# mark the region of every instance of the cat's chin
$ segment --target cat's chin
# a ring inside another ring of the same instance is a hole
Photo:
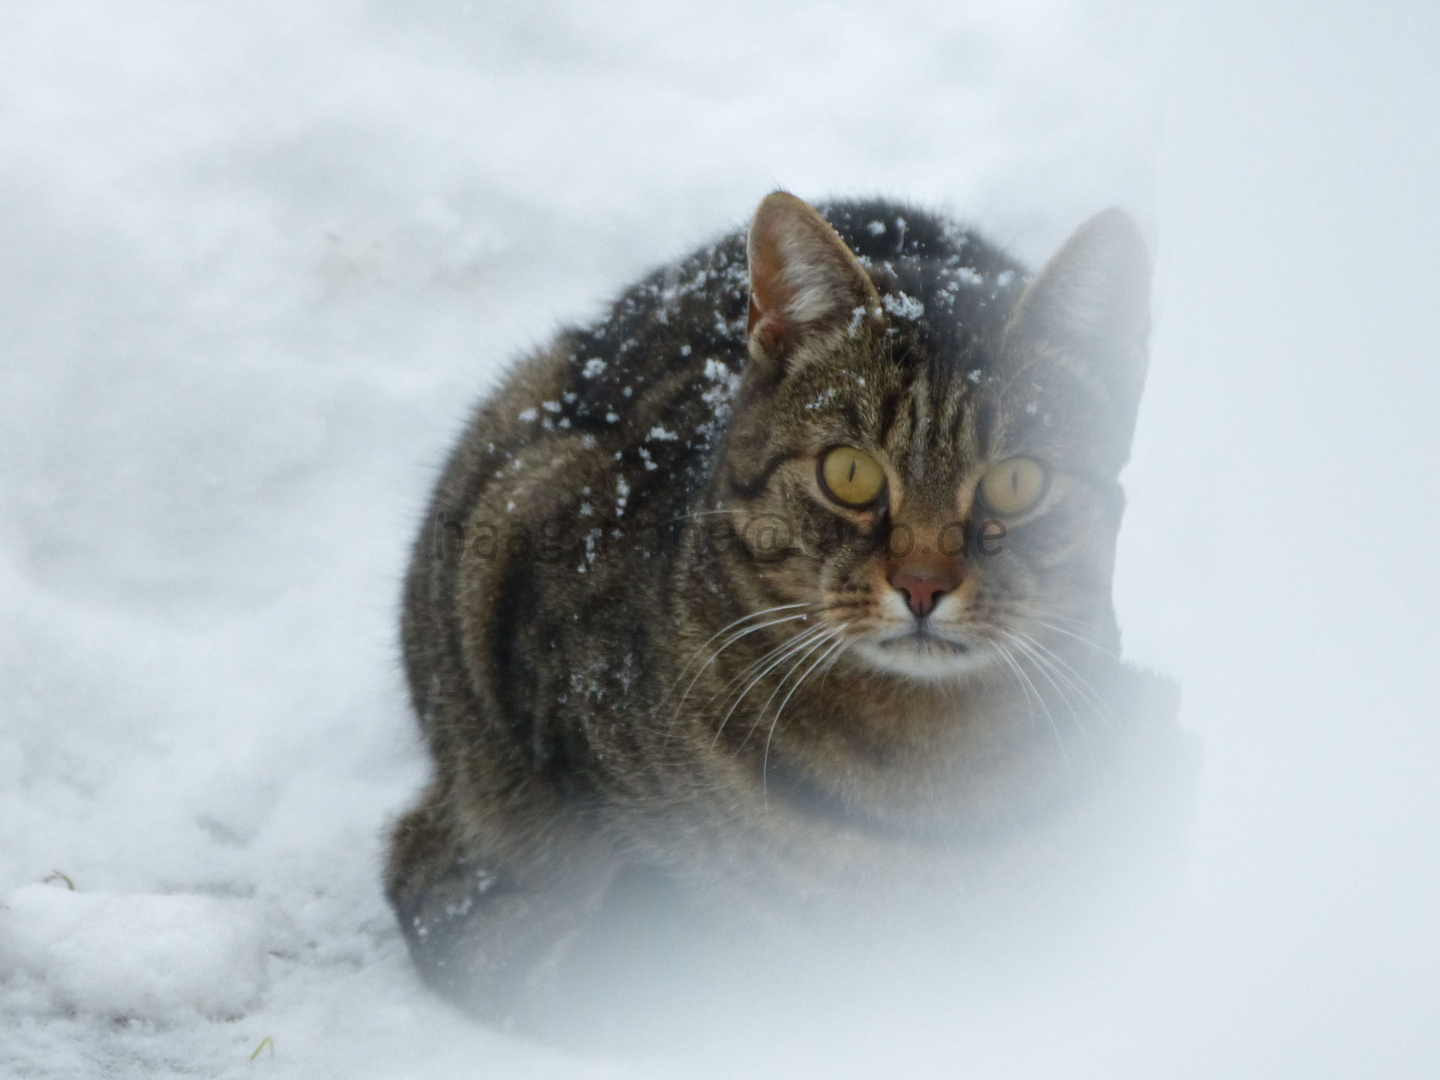
[[[852,647],[853,651],[874,667],[886,672],[929,682],[959,681],[970,677],[990,665],[990,652],[970,644],[944,637],[910,633],[871,641],[858,642]]]

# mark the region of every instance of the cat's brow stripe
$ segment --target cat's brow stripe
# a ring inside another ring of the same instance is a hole
[[[878,412],[879,418],[876,440],[878,446],[887,447],[891,445],[891,437],[894,425],[898,417],[903,394],[900,390],[891,390],[886,392],[880,403]]]
[[[737,476],[732,479],[731,489],[733,494],[742,498],[753,498],[765,489],[774,473],[784,464],[797,456],[793,451],[783,450],[777,452],[764,463],[758,474],[751,478],[743,479]]]

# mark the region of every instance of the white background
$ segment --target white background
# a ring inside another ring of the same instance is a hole
[[[1440,18],[1418,4],[1160,6],[1115,0],[921,4],[403,3],[209,4],[59,1],[0,8],[0,1076],[611,1076],[629,1067],[563,1056],[468,1025],[418,987],[377,887],[383,826],[424,779],[393,644],[399,576],[430,482],[470,405],[512,357],[600,305],[642,271],[734,226],[777,184],[804,196],[885,193],[949,209],[1036,263],[1090,212],[1118,202],[1139,215],[1158,254],[1154,359],[1132,466],[1117,590],[1127,653],[1182,680],[1184,720],[1207,744],[1184,909],[1157,966],[1090,995],[1048,995],[980,1031],[958,1020],[896,1074],[1073,1077],[1430,1077],[1440,1070],[1440,795],[1435,672],[1437,371],[1430,325],[1439,293]]]

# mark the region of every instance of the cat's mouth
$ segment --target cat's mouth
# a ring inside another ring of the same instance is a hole
[[[955,637],[930,625],[927,620],[885,637],[856,643],[856,651],[873,665],[882,670],[924,680],[946,681],[965,677],[985,664],[986,653],[974,644]]]
[[[876,642],[880,649],[916,649],[926,654],[941,655],[948,653],[954,655],[963,655],[970,652],[971,648],[967,643],[939,633],[925,621],[918,621],[911,629]]]

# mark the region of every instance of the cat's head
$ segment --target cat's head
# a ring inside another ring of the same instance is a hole
[[[775,192],[761,204],[749,233],[749,359],[730,426],[718,492],[740,539],[742,561],[777,604],[803,605],[816,656],[841,653],[877,669],[922,679],[951,679],[1083,639],[1098,649],[1115,647],[1110,585],[1122,499],[1117,477],[1128,453],[1146,367],[1149,261],[1136,225],[1121,211],[1106,211],[1084,224],[1029,283],[1011,270],[987,279],[953,242],[905,242],[903,232],[891,258],[858,257],[817,210],[791,195]],[[957,305],[959,288],[977,290]]]

